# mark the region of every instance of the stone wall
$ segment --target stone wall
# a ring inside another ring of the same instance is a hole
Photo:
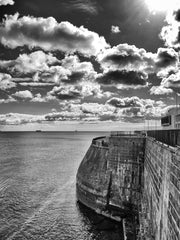
[[[113,173],[113,178],[114,184],[112,184],[113,187],[112,192],[114,193],[111,199],[112,204],[116,205],[124,209],[129,210],[124,206],[129,206],[134,208],[134,210],[138,210],[138,206],[140,201],[141,195],[140,193],[141,189],[142,181],[141,174],[143,165],[144,155],[144,143],[145,139],[142,137],[126,136],[128,137],[114,137],[116,136],[110,138],[110,155],[108,163],[109,167]]]
[[[146,140],[145,156],[144,167],[144,186],[142,200],[142,206],[140,214],[140,226],[141,239],[172,240],[180,240],[180,149],[176,148],[168,147],[168,146],[148,137]]]
[[[141,169],[143,165],[144,139],[143,137],[117,137],[109,137],[108,142],[108,147],[104,147],[99,141],[93,141],[89,149],[80,165],[77,175],[77,194],[78,200],[97,211],[109,211],[113,214],[115,208],[116,215],[118,208],[122,212],[117,214],[122,216],[131,213],[132,215],[134,208],[137,213],[137,206],[140,202],[141,174]]]

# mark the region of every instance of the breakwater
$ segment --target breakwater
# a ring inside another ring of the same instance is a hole
[[[151,239],[162,240],[171,239],[176,240],[180,240],[180,149],[177,147],[173,147],[156,140],[149,136],[144,136],[136,134],[119,134],[113,134],[108,137],[95,138],[81,163],[77,175],[77,199],[85,205],[101,214],[117,221],[125,221],[126,228],[126,219],[131,219],[131,233],[137,238],[145,240]]]
[[[143,136],[131,135],[122,135],[112,135],[109,137],[105,137],[93,139],[92,143],[79,167],[77,175],[77,198],[80,202],[101,214],[105,216],[120,222],[125,219],[131,219],[123,224],[130,228],[127,233],[132,232],[131,235],[136,235],[135,221],[137,221],[139,204],[141,199],[141,186],[143,183],[142,173],[144,154],[145,139]]]

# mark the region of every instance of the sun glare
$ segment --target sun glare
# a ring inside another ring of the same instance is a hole
[[[179,5],[179,1],[177,0],[145,0],[146,4],[147,4],[150,11],[155,12],[164,12],[162,11],[166,12],[170,10],[177,8],[175,7]]]

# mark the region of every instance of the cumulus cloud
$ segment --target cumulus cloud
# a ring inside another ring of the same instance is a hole
[[[104,95],[99,85],[99,84],[94,83],[90,82],[84,82],[86,83],[81,83],[77,85],[66,85],[58,87],[56,85],[49,93],[49,94],[56,97],[57,99],[62,100],[68,100],[81,99],[89,96],[93,96],[97,98],[102,98]],[[108,95],[110,94],[106,93],[104,93]]]
[[[9,113],[7,114],[0,114],[0,124],[3,125],[17,125],[31,123],[37,122],[42,123],[40,122],[45,121],[45,117],[44,116],[36,115],[25,114],[13,113]]]
[[[69,104],[63,111],[59,112],[53,112],[45,116],[46,120],[51,121],[55,121],[72,120],[91,121],[105,121],[115,119],[117,120],[117,116],[115,115],[114,114],[115,108],[111,106],[106,104],[92,103],[83,103],[81,104]]]
[[[153,106],[156,102],[154,100],[150,99],[142,99],[136,96],[131,96],[133,97],[118,98],[114,97],[108,100],[107,103],[108,104],[109,104],[117,108],[121,108],[138,107],[142,107],[146,109],[149,108],[153,107]]]
[[[147,105],[140,107],[130,107],[122,109],[122,116],[124,119],[125,120],[130,122],[139,121],[144,121],[144,119],[160,119],[165,106],[161,101],[155,103],[148,105]]]
[[[112,25],[111,28],[111,32],[116,34],[121,32],[119,26],[116,26]]]
[[[7,15],[0,28],[0,40],[2,44],[10,48],[15,48],[21,46],[27,46],[30,48],[39,47],[47,51],[53,51],[57,50],[70,53],[78,52],[84,55],[89,56],[96,55],[101,50],[109,46],[105,41],[104,37],[100,37],[97,33],[90,31],[82,26],[79,28],[68,22],[64,22],[58,23],[53,17],[45,18],[41,17],[25,16],[19,18],[19,14],[13,15]]]
[[[48,71],[51,65],[59,62],[59,60],[50,53],[47,54],[42,51],[36,51],[29,54],[20,54],[18,58],[14,60],[0,60],[0,66],[3,70],[3,68],[7,69],[12,72],[25,73],[23,74],[30,73],[34,73],[38,71],[42,72],[44,71]]]
[[[180,71],[177,72],[172,74],[171,74],[167,77],[163,78],[161,82],[161,86],[163,86],[165,88],[169,88],[175,91],[176,92],[180,92]]]
[[[23,90],[25,91],[19,91],[15,93],[12,95],[13,97],[18,99],[21,100],[29,100],[33,98],[33,97],[32,93],[28,90]]]
[[[117,109],[116,112],[121,118],[122,120],[131,122],[138,121],[143,121],[143,119],[147,119],[160,118],[163,110],[165,106],[163,102],[161,101],[157,101],[150,99],[142,99],[136,96],[132,96],[134,97],[118,98],[113,98],[109,99],[106,103],[110,105],[115,107]]]
[[[167,26],[164,26],[160,34],[161,39],[164,40],[166,46],[170,47],[179,48],[180,46],[180,23],[179,18],[180,6],[175,6],[178,8],[174,11],[170,12],[167,16],[166,20],[167,22]]]
[[[156,119],[161,117],[161,114],[166,106],[162,101],[155,101],[151,99],[141,99],[135,96],[131,98],[118,99],[113,98],[106,102],[105,104],[86,102],[79,104],[73,104],[75,103],[68,104],[64,107],[63,111],[59,112],[55,112],[47,115],[47,119],[51,121],[66,120],[71,120],[73,119],[85,121],[126,121],[130,122],[139,121],[143,122],[145,118],[146,119]]]
[[[165,95],[168,94],[166,95],[173,93],[173,90],[169,88],[166,88],[162,86],[153,86],[150,90],[150,94],[153,95]]]
[[[77,87],[75,86],[68,86],[64,87],[60,86],[62,87],[54,87],[52,91],[49,93],[53,96],[54,96],[60,100],[69,100],[81,98],[81,94],[80,90],[78,86]]]
[[[108,103],[103,104],[90,102],[90,103],[85,102],[80,104],[81,103],[70,103],[65,105],[59,112],[56,110],[51,112],[44,115],[39,116],[24,114],[13,113],[7,114],[0,114],[0,124],[15,124],[15,125],[35,122],[54,121],[73,121],[75,120],[83,122],[90,122],[113,121],[124,121],[128,122],[141,121],[141,123],[145,119],[159,118],[166,107],[161,101],[154,101],[150,99],[139,99],[139,101],[142,105],[138,104],[130,105],[127,104],[127,108],[122,108],[114,106]]]
[[[0,0],[0,6],[5,5],[14,5],[14,1],[12,0]]]
[[[143,102],[143,100],[142,100],[136,96],[132,96],[134,97],[118,98],[114,97],[108,100],[107,103],[108,104],[109,104],[115,107],[120,108],[135,107],[140,107],[144,105]]]
[[[101,65],[102,69],[119,70],[125,70],[123,69],[130,70],[137,70],[141,71],[143,70],[147,70],[153,68],[154,64],[154,59],[156,55],[148,52],[147,53],[145,49],[140,48],[140,49],[133,45],[129,45],[125,43],[126,44],[120,44],[111,48],[105,50],[100,53],[97,57],[97,59]]]
[[[0,73],[0,89],[3,90],[7,90],[13,88],[17,87],[16,86],[16,83],[13,82],[12,79],[11,75],[3,73]]]
[[[47,97],[41,97],[43,96],[39,93],[35,94],[35,95],[32,99],[31,97],[31,102],[40,102],[38,103],[46,102],[49,100],[45,98]]]
[[[9,70],[14,77],[11,80],[23,86],[30,86],[32,87],[56,85],[58,86],[64,84],[76,84],[82,81],[94,81],[97,76],[97,72],[95,71],[93,66],[91,62],[83,61],[82,63],[76,55],[69,55],[65,56],[63,60],[59,60],[51,54],[46,54],[41,51],[37,51],[30,54],[21,54],[17,59],[13,60],[6,61],[4,60],[0,60],[0,68],[3,69]],[[24,77],[28,75],[30,77]]]
[[[117,71],[123,70],[128,71],[137,71],[147,73],[145,74],[155,73],[157,74],[167,72],[178,68],[179,58],[178,53],[174,49],[170,48],[159,48],[157,53],[153,53],[149,52],[142,48],[138,48],[133,45],[123,44],[119,44],[119,45],[106,49],[99,54],[96,58],[104,72]]]
[[[167,68],[177,67],[179,58],[178,54],[174,49],[170,48],[159,48],[157,53],[157,57],[155,63],[157,68],[165,68],[169,67]]]
[[[113,71],[109,71],[99,75],[99,77],[95,80],[99,83],[105,85],[110,85],[115,86],[118,88],[122,88],[129,87],[127,88],[143,87],[147,86],[147,80],[148,76],[144,72],[128,71],[124,70],[120,71],[121,70],[117,70]]]
[[[9,97],[5,99],[0,99],[0,104],[4,104],[9,103],[16,102],[16,100],[14,98],[10,97]]]

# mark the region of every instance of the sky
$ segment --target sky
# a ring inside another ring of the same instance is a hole
[[[145,128],[148,124],[157,127],[160,123],[159,119],[171,108],[179,103],[180,81],[179,59],[180,53],[180,5],[177,0],[66,0],[0,0],[0,130],[9,131],[20,131],[40,129],[58,131],[68,130],[109,131],[127,130]]]

